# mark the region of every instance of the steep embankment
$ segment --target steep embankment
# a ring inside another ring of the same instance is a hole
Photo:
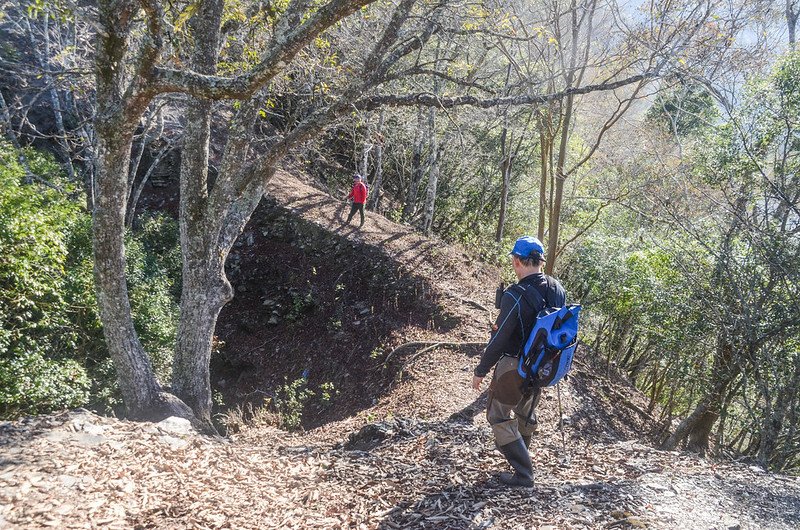
[[[267,325],[285,346],[280,350],[264,347],[250,356],[244,378],[257,386],[256,375],[272,361],[301,357],[309,343],[324,347],[334,334],[355,354],[335,362],[365,364],[351,373],[355,383],[341,384],[352,397],[362,384],[364,399],[342,399],[338,421],[318,421],[321,426],[303,433],[287,433],[270,426],[253,426],[227,439],[204,437],[185,430],[182,422],[138,424],[76,412],[0,424],[0,527],[235,528],[794,528],[800,525],[800,481],[739,464],[707,461],[694,456],[651,449],[647,440],[655,425],[644,408],[646,400],[620,380],[607,379],[588,354],[582,353],[573,376],[560,388],[567,450],[562,449],[562,433],[556,429],[559,395],[547,390],[540,409],[541,428],[533,449],[537,486],[532,490],[501,490],[492,476],[504,466],[482,414],[486,396],[468,389],[474,362],[465,351],[411,345],[386,360],[387,351],[369,364],[355,337],[376,329],[387,350],[405,342],[468,342],[484,340],[491,293],[497,273],[472,262],[461,252],[371,214],[363,232],[339,227],[341,204],[282,173],[272,185],[272,222],[257,217],[236,252],[239,261],[257,258],[258,251],[281,244],[291,246],[285,266],[305,280],[318,259],[336,269],[340,259],[359,260],[360,277],[371,278],[380,272],[360,268],[381,261],[381,278],[405,283],[395,291],[366,291],[338,302],[342,327],[300,326],[329,317],[326,306],[308,311],[319,318],[289,320],[281,311],[272,325],[257,319],[274,316],[241,306],[222,322],[229,352],[245,352],[254,332],[235,327],[239,318],[247,326]],[[233,272],[239,304],[257,304],[245,295],[257,292],[261,308],[281,303],[274,292],[258,292],[257,286],[279,282]],[[263,234],[286,222],[302,225],[293,241]],[[310,290],[322,306],[331,302],[321,290]],[[281,280],[284,267],[260,267]],[[415,291],[420,300],[394,300],[394,295],[411,297]],[[320,243],[339,244],[322,253]],[[324,374],[324,368],[314,363],[310,368]],[[384,381],[375,387],[369,378]]]
[[[370,213],[363,229],[343,224],[342,216],[348,206],[285,172],[279,172],[272,180],[269,191],[239,239],[228,260],[228,274],[237,295],[221,314],[216,333],[224,345],[216,358],[214,383],[228,403],[259,402],[259,397],[275,395],[282,387],[304,376],[303,384],[316,393],[304,410],[303,423],[308,428],[351,416],[353,412],[373,405],[392,388],[403,365],[431,343],[458,343],[462,352],[477,354],[480,346],[464,347],[485,342],[491,316],[489,307],[499,271],[472,260],[456,248],[422,236],[409,228]],[[318,399],[324,387],[333,401]]]

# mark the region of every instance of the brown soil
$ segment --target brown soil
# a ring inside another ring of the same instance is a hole
[[[350,207],[284,171],[272,179],[268,194],[257,209],[229,257],[227,269],[236,294],[220,315],[216,333],[224,345],[216,358],[214,387],[222,392],[228,404],[259,403],[267,396],[274,397],[281,387],[305,376],[308,388],[316,393],[303,412],[303,422],[307,429],[350,416],[355,412],[374,405],[392,386],[404,362],[423,347],[405,347],[385,361],[393,349],[406,342],[480,343],[486,339],[491,316],[488,309],[499,274],[494,268],[473,261],[462,251],[369,212],[364,227],[357,228],[357,217],[349,227],[342,216]],[[320,400],[323,384],[333,385],[333,400]],[[478,353],[474,347],[455,354]]]

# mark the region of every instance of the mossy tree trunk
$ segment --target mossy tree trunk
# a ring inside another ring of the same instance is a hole
[[[93,245],[97,298],[106,344],[115,366],[120,389],[128,412],[133,418],[156,419],[170,415],[191,416],[191,411],[176,398],[162,391],[153,371],[151,363],[134,329],[125,274],[124,225],[127,197],[127,182],[133,134],[142,113],[153,97],[143,89],[144,76],[139,77],[129,86],[125,86],[124,58],[127,54],[134,17],[138,10],[138,4],[131,2],[116,2],[104,1],[99,4],[100,22],[105,31],[98,35],[97,60],[96,173],[96,192],[93,213]],[[145,45],[140,64],[145,66],[157,47],[152,41]]]
[[[210,384],[210,357],[217,318],[222,308],[232,297],[232,289],[224,274],[224,264],[227,253],[218,248],[218,235],[213,222],[207,215],[209,155],[213,106],[213,101],[192,97],[188,104],[186,129],[181,161],[179,218],[181,247],[183,261],[180,312],[173,368],[173,390],[195,413],[200,421],[210,427],[212,399]],[[192,59],[194,71],[208,75],[215,74],[219,45],[223,0],[211,0],[203,3],[191,21],[192,32],[205,37],[197,40]]]

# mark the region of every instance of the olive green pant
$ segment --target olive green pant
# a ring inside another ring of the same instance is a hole
[[[502,446],[514,441],[522,436],[530,437],[537,429],[535,417],[529,418],[538,403],[541,396],[541,388],[530,389],[523,393],[522,389],[523,379],[517,372],[518,358],[503,356],[497,363],[489,389],[487,411],[487,419],[493,431],[497,445]]]

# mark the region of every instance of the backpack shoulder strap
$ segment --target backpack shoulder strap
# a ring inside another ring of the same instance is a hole
[[[554,281],[552,277],[548,275],[545,275],[546,283],[546,303],[548,307],[556,306],[555,302],[556,286]]]
[[[542,308],[548,307],[548,300],[549,296],[543,296],[539,289],[534,288],[527,289],[516,284],[512,284],[509,288],[515,290],[534,312],[534,314],[538,313],[537,306],[542,306]]]
[[[550,276],[546,276],[547,282],[547,293],[549,306],[554,307],[562,307],[566,306],[566,295],[563,291],[563,286],[554,278]]]

